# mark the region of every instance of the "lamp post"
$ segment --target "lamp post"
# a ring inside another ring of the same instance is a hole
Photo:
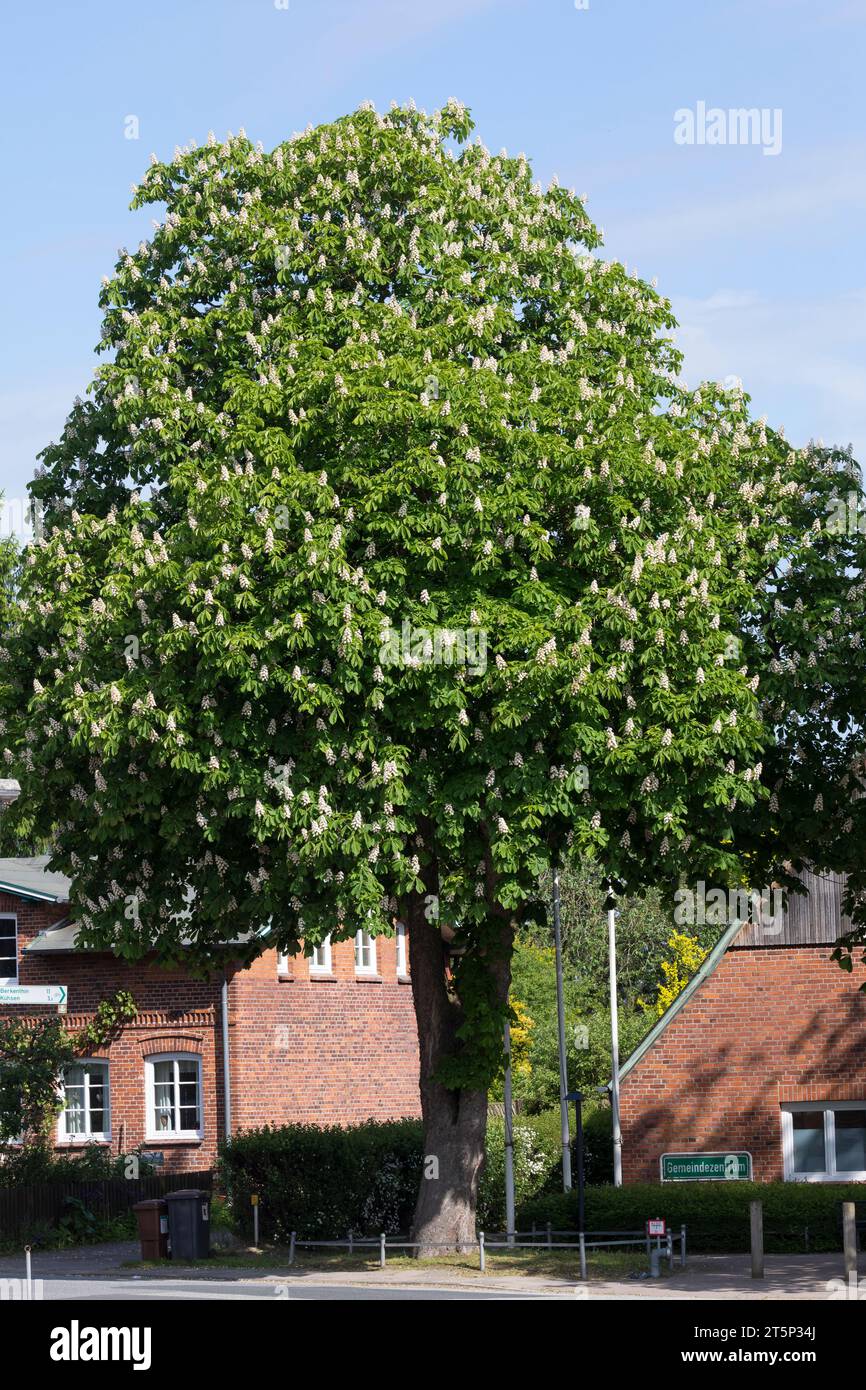
[[[560,891],[559,868],[553,867],[553,907],[558,1033],[562,1157],[563,1191],[570,1191],[572,1187],[570,1140],[567,1093],[568,1089],[566,1050],[560,907]]]
[[[567,1099],[574,1102],[575,1106],[576,1128],[576,1150],[578,1197],[578,1232],[585,1232],[585,1177],[584,1154],[584,1140],[582,1116],[582,1105],[584,1098],[582,1092],[576,1090],[568,1093]]]
[[[609,967],[611,1034],[611,1094],[614,1184],[617,1188],[622,1185],[622,1142],[620,1116],[619,1051],[616,946],[616,901],[610,883],[606,902],[608,921]]]
[[[510,1023],[506,1020],[504,1033],[505,1067],[504,1090],[504,1141],[505,1175],[506,1227],[507,1244],[514,1244],[515,1214],[514,1152],[513,1112],[512,1087]]]

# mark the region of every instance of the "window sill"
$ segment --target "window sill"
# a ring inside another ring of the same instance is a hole
[[[203,1135],[173,1135],[169,1136],[146,1134],[144,1143],[161,1148],[172,1146],[185,1146],[200,1145],[203,1141]]]
[[[866,1181],[866,1171],[831,1173],[812,1173],[808,1174],[794,1173],[788,1175],[784,1180],[793,1183],[812,1183],[845,1184]]]
[[[335,982],[338,978],[333,972],[319,971],[310,971],[309,976],[310,982]]]
[[[88,1146],[111,1147],[111,1136],[100,1135],[98,1136],[59,1136],[55,1142],[55,1148],[65,1149]]]
[[[411,985],[411,977],[407,975],[401,974],[397,976],[397,983],[401,985]]]
[[[383,978],[380,974],[372,972],[355,972],[355,983],[384,983]]]

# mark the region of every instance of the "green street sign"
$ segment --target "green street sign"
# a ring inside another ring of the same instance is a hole
[[[714,1180],[731,1180],[752,1181],[752,1163],[751,1154],[747,1152],[692,1153],[664,1153],[660,1159],[660,1174],[662,1182]]]

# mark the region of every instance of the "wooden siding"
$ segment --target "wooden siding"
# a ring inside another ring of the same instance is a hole
[[[756,921],[745,925],[730,948],[799,946],[803,945],[834,944],[841,935],[851,930],[851,919],[843,914],[841,906],[845,883],[845,875],[833,873],[816,875],[805,870],[801,877],[809,895],[789,893],[781,924],[762,920],[765,915],[759,909]]]

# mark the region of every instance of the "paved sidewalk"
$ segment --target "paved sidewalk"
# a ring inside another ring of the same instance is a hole
[[[31,1253],[34,1277],[59,1277],[101,1274],[118,1270],[124,1261],[138,1260],[140,1256],[140,1245],[137,1240],[128,1242],[110,1242],[89,1246],[77,1246],[65,1249],[45,1250],[33,1246]],[[7,1253],[0,1254],[0,1277],[17,1277],[24,1271],[25,1259],[22,1245],[21,1253],[11,1255]]]
[[[122,1267],[124,1262],[138,1258],[138,1243],[125,1242],[55,1251],[32,1251],[33,1277],[48,1280],[97,1279],[104,1282],[176,1284],[180,1281],[288,1287],[350,1287],[356,1289],[457,1290],[470,1295],[472,1291],[603,1300],[827,1300],[845,1295],[842,1254],[799,1256],[767,1256],[765,1280],[752,1280],[748,1255],[692,1255],[685,1270],[678,1268],[658,1279],[590,1280],[586,1287],[573,1280],[533,1275],[496,1274],[494,1256],[486,1273],[427,1268],[362,1271],[225,1267],[183,1266],[137,1271]],[[0,1278],[20,1278],[24,1272],[24,1255],[0,1255]],[[866,1269],[861,1256],[860,1292],[866,1296]]]
[[[495,1271],[484,1275],[448,1274],[432,1269],[363,1272],[358,1274],[270,1272],[270,1283],[311,1281],[323,1286],[332,1283],[416,1288],[426,1286],[466,1289],[496,1289],[505,1292],[520,1292],[605,1300],[748,1300],[771,1301],[827,1300],[835,1293],[838,1299],[845,1291],[842,1255],[819,1255],[796,1257],[767,1257],[764,1280],[752,1280],[749,1256],[692,1256],[686,1269],[675,1268],[672,1274],[656,1279],[590,1280],[585,1286],[576,1281],[532,1276],[496,1275]],[[866,1270],[861,1271],[861,1291],[866,1297]],[[249,1277],[239,1270],[238,1279]]]

